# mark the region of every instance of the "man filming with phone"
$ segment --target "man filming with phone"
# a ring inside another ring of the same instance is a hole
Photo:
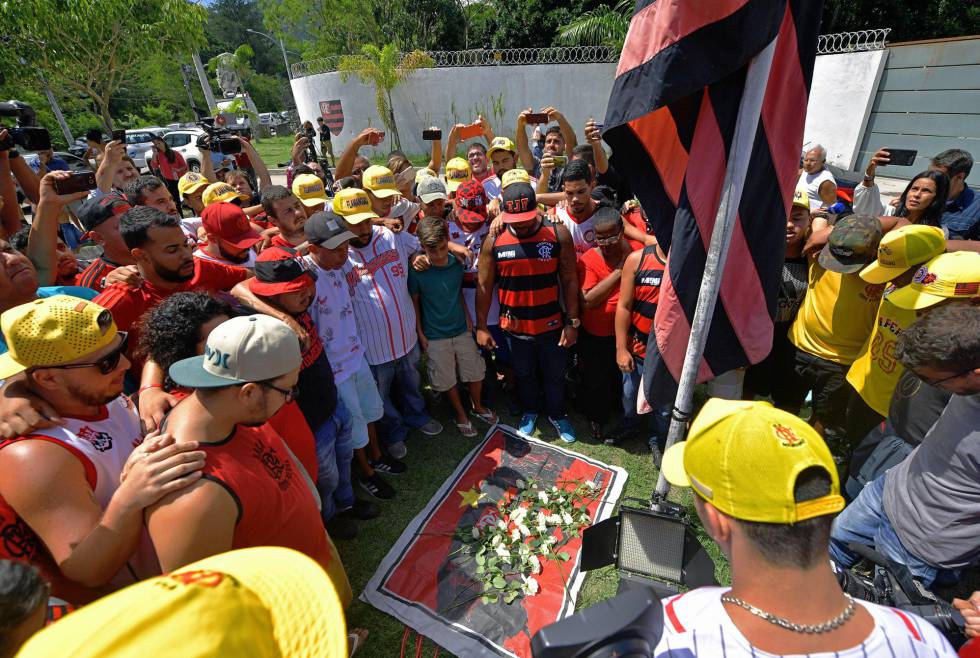
[[[562,174],[566,163],[577,143],[574,131],[562,113],[552,107],[546,107],[536,114],[531,108],[521,112],[517,117],[516,145],[521,164],[534,177],[542,177],[545,173],[546,160],[550,167],[547,192],[562,192],[561,184]],[[527,126],[547,124],[553,121],[558,124],[545,130],[543,151],[541,159],[534,158],[527,139]]]
[[[767,402],[731,401],[714,398],[708,401],[693,422],[687,440],[668,448],[663,459],[663,475],[675,486],[693,488],[695,508],[706,532],[719,546],[731,565],[731,588],[703,587],[664,600],[664,631],[654,655],[668,657],[785,655],[884,656],[956,656],[955,652],[938,630],[916,615],[852,598],[843,592],[832,569],[827,548],[833,516],[843,508],[836,465],[825,443],[812,427],[793,414],[775,409]]]

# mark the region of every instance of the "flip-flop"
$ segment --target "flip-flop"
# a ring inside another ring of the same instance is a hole
[[[456,422],[456,426],[460,433],[465,437],[470,438],[478,435],[477,431],[473,427],[471,422],[462,423]]]
[[[366,640],[369,634],[369,630],[362,628],[357,628],[350,631],[347,636],[349,652],[348,656],[353,656]]]
[[[479,413],[475,411],[472,412],[472,415],[491,426],[495,425],[499,422],[499,418],[492,410],[488,409],[488,413],[484,414]]]

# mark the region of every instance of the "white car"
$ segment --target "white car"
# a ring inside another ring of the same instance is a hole
[[[197,139],[205,132],[199,128],[186,128],[188,129],[173,130],[163,136],[164,141],[174,150],[180,153],[183,157],[191,171],[201,172],[202,155],[196,145]],[[219,168],[223,160],[228,159],[235,160],[231,157],[212,152],[211,157],[215,168]],[[143,153],[143,160],[148,164],[153,156],[152,147]]]
[[[155,135],[167,133],[168,129],[159,127],[149,127],[140,129],[126,130],[126,148],[127,154],[134,162],[140,171],[148,167],[148,160],[145,156],[146,151]]]

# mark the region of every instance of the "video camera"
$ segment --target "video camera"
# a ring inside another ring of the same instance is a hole
[[[867,546],[852,542],[848,548],[874,566],[870,576],[834,565],[835,571],[842,589],[856,598],[891,607],[918,615],[935,627],[947,638],[954,647],[959,647],[965,641],[964,630],[965,622],[961,614],[950,604],[941,600],[915,580],[906,566],[895,562]]]
[[[7,138],[0,141],[0,151],[8,150],[17,145],[29,151],[43,151],[52,148],[50,135],[47,129],[36,126],[36,114],[33,108],[29,105],[20,101],[13,100],[0,103],[0,120],[5,117],[15,118],[15,126],[8,126],[0,123],[0,130],[7,129],[9,134]]]
[[[223,126],[217,125],[214,117],[207,117],[198,119],[196,123],[206,134],[197,140],[197,147],[217,152],[223,155],[233,155],[241,152],[241,143],[232,131]]]

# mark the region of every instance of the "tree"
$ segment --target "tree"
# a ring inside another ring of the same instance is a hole
[[[466,19],[460,0],[416,0],[410,5],[403,2],[392,2],[388,0],[372,0],[374,4],[374,17],[382,36],[383,41],[394,44],[405,51],[416,50],[456,50],[463,49],[465,43]]]
[[[976,34],[980,33],[980,7],[976,3],[941,0],[934,2],[915,2],[908,0],[827,0],[824,4],[821,28],[822,34],[880,28],[892,28],[888,41],[894,42],[912,40],[942,38]]]
[[[113,123],[109,108],[113,95],[138,69],[149,56],[165,52],[171,57],[203,45],[206,9],[187,0],[10,0],[0,3],[0,22],[10,39],[9,46],[31,60],[19,68],[19,74],[29,81],[42,73],[53,88],[64,94],[73,92],[82,94],[93,102],[107,129],[112,129]]]
[[[371,43],[362,46],[361,55],[350,55],[342,57],[337,67],[345,83],[353,74],[365,83],[371,82],[375,87],[377,112],[391,135],[396,149],[401,150],[401,146],[392,104],[391,91],[414,71],[419,68],[431,67],[433,63],[432,57],[421,51],[414,51],[401,56],[394,44],[387,44],[381,49]]]
[[[222,53],[210,59],[207,64],[208,72],[213,75],[221,63],[230,68],[237,74],[241,85],[241,91],[245,92],[244,85],[246,79],[255,73],[251,66],[251,61],[255,53],[249,45],[245,44],[237,47],[233,53]]]
[[[618,0],[614,7],[600,6],[583,14],[571,22],[560,27],[556,39],[557,44],[572,46],[607,46],[621,51],[628,30],[634,7],[633,0]]]
[[[380,32],[374,18],[372,0],[260,0],[266,28],[285,41],[288,47],[300,50],[306,59],[310,59],[341,54],[354,54],[358,52],[362,44],[380,40]]]
[[[544,48],[552,45],[553,38],[560,26],[570,23],[576,17],[602,3],[595,0],[493,0],[497,24],[493,36],[493,48],[520,48],[525,47]]]

